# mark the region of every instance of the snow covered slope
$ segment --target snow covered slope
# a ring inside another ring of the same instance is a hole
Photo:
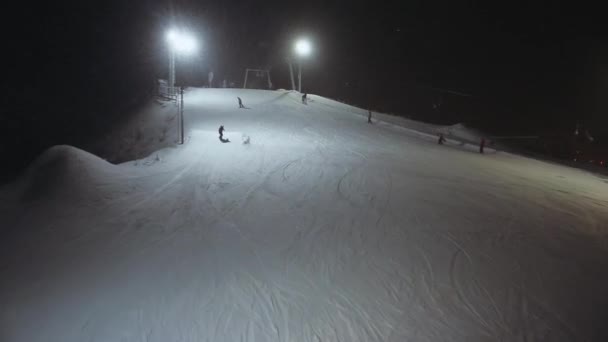
[[[105,136],[89,147],[93,151],[108,160],[114,162],[122,162],[145,157],[157,150],[174,145],[177,140],[176,118],[177,112],[177,107],[174,101],[159,99],[154,99],[139,108],[130,115],[126,116],[126,120],[112,130]]]
[[[88,153],[62,145],[44,153],[17,182],[0,189],[0,341],[519,341],[604,341],[608,335],[604,322],[608,298],[608,182],[586,172],[498,152],[481,155],[459,145],[438,146],[434,138],[406,128],[408,123],[367,125],[364,111],[315,96],[304,106],[296,93],[229,89],[191,90],[186,97],[187,145],[161,150],[147,158],[114,166]],[[219,142],[217,128],[223,124],[230,143]],[[238,109],[237,96],[251,109]],[[242,136],[249,136],[249,144],[242,144]]]

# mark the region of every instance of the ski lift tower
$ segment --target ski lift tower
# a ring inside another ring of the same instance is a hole
[[[272,83],[270,78],[270,74],[269,70],[265,69],[253,69],[247,68],[245,74],[244,82],[243,86],[244,90],[247,86],[248,80],[251,80],[253,77],[257,82],[254,83],[260,84],[261,81],[262,83],[267,82],[267,89],[272,89]]]

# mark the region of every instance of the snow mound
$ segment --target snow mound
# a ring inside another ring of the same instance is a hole
[[[483,133],[477,130],[471,128],[462,123],[458,123],[453,125],[440,128],[439,131],[450,137],[469,142],[479,142],[482,137],[484,137]]]
[[[74,147],[66,145],[58,145],[50,148],[41,154],[28,168],[24,175],[20,180],[21,190],[21,199],[25,201],[44,199],[78,200],[91,199],[99,199],[100,194],[95,190],[115,172],[115,166],[94,155]]]
[[[175,103],[171,101],[162,101],[155,99],[130,114],[122,125],[116,127],[104,137],[87,148],[95,154],[100,156],[114,163],[120,163],[143,158],[158,150],[169,147],[174,146],[178,139],[176,126],[177,124],[177,107]]]

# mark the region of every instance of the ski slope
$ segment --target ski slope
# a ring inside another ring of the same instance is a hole
[[[185,119],[188,135],[186,145],[159,150],[145,159],[114,165],[84,151],[68,146],[57,146],[44,153],[19,180],[0,189],[0,341],[163,341],[605,341],[608,335],[604,319],[608,310],[608,181],[590,173],[495,151],[480,156],[473,147],[459,144],[438,145],[433,136],[411,129],[407,121],[366,123],[366,111],[315,96],[304,106],[295,92],[200,88],[187,93]],[[217,128],[223,124],[230,143],[219,142]],[[249,109],[237,109],[237,95]],[[250,144],[242,144],[242,136],[250,137]]]

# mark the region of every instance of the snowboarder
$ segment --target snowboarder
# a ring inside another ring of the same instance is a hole
[[[479,151],[482,155],[484,152],[484,148],[486,143],[485,138],[482,137],[480,142]]]
[[[244,106],[241,98],[239,97],[237,97],[239,104],[239,108],[245,108],[245,106]]]
[[[219,140],[223,143],[227,143],[231,141],[227,138],[224,138],[223,134],[225,130],[223,125],[221,125],[218,130],[219,134]]]
[[[446,141],[444,137],[443,133],[440,133],[439,135],[438,144],[443,145],[445,142]]]
[[[371,121],[372,114],[371,110],[368,110],[368,121],[366,121],[370,124],[372,124],[372,119]]]
[[[302,102],[303,104],[307,104],[307,95],[305,92],[302,96]]]

